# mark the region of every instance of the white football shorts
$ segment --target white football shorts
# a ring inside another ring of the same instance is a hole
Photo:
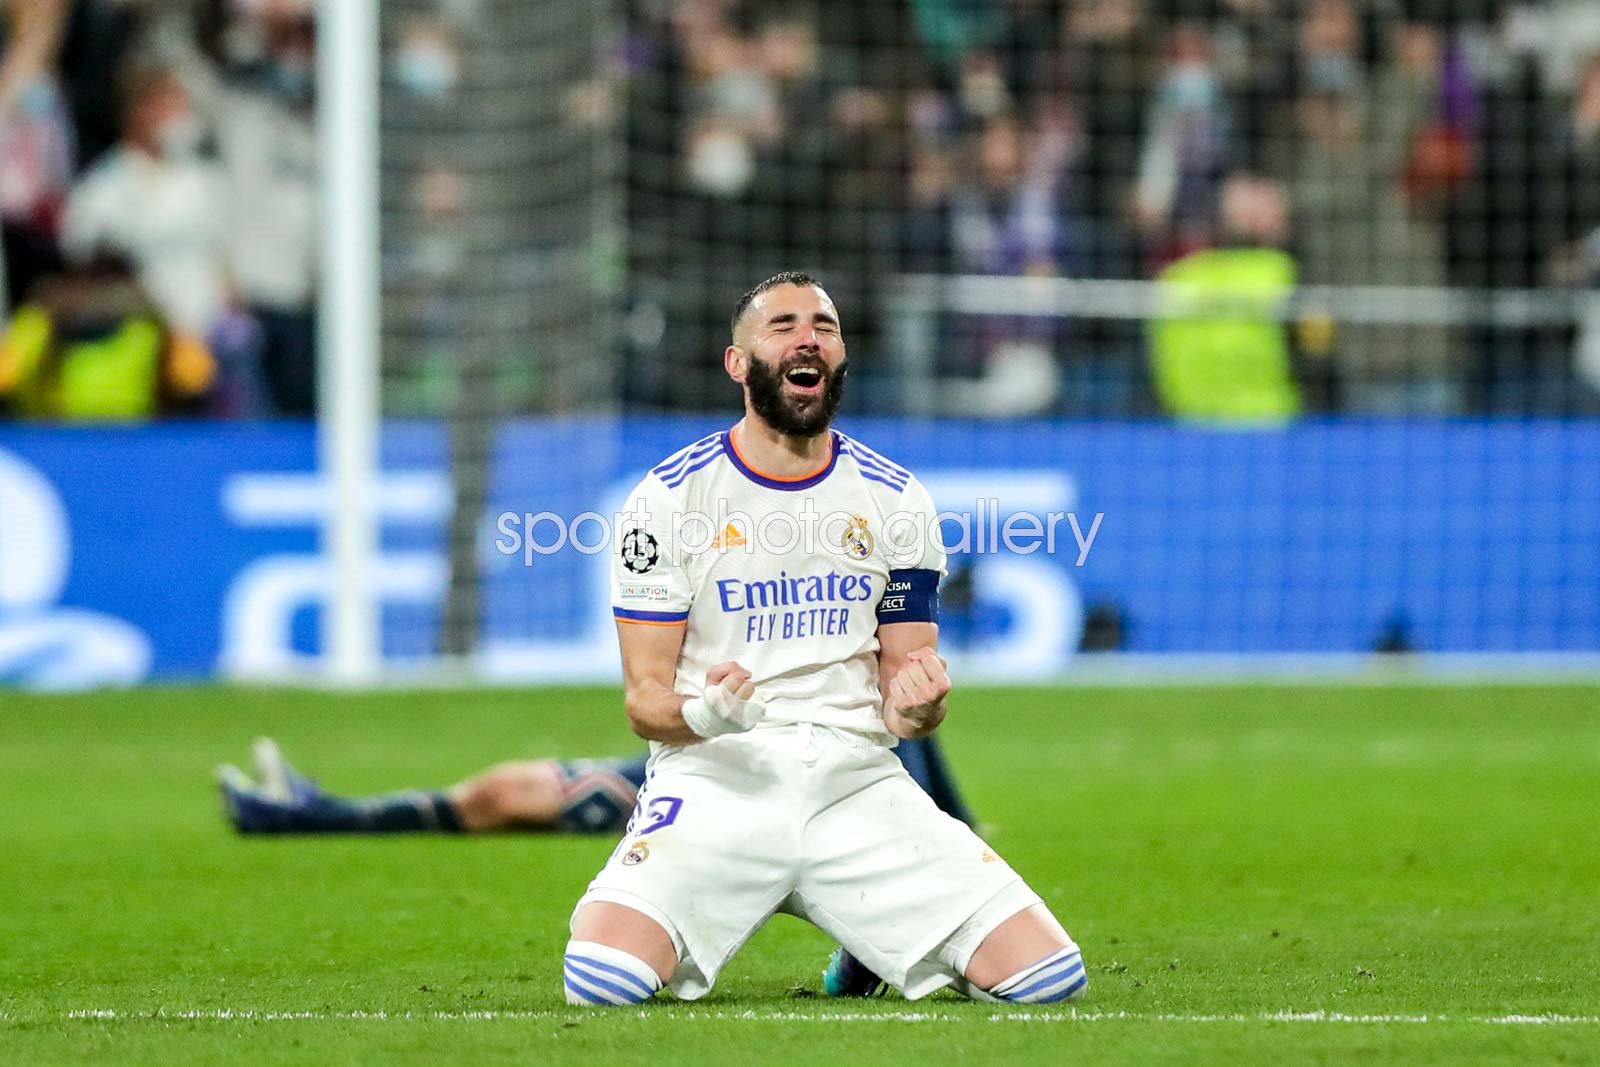
[[[695,1000],[710,990],[723,964],[776,912],[790,913],[815,924],[910,999],[926,996],[962,976],[975,949],[1004,920],[1041,900],[968,826],[942,812],[879,741],[831,727],[797,723],[768,726],[690,746],[661,748],[653,758],[627,833],[576,907],[603,900],[632,908],[656,920],[673,938],[680,962],[670,986],[679,997]]]

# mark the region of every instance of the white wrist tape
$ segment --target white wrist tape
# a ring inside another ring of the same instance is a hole
[[[725,734],[747,731],[759,723],[766,714],[765,706],[755,699],[744,700],[719,684],[708,687],[702,696],[689,699],[682,707],[681,713],[685,723],[698,736],[708,739]]]

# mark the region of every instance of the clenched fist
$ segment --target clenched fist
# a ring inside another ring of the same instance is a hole
[[[705,688],[701,696],[686,700],[681,712],[685,723],[697,736],[708,739],[724,734],[748,731],[765,718],[766,708],[754,698],[755,687],[750,673],[734,661],[715,665],[707,672]]]
[[[906,665],[889,680],[886,694],[885,719],[892,727],[897,717],[910,734],[894,731],[902,736],[919,736],[932,730],[942,721],[945,712],[944,698],[952,689],[945,662],[933,648],[925,646],[908,654]]]

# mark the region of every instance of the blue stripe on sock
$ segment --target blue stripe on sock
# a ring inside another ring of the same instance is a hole
[[[614,994],[630,1004],[642,1003],[649,995],[642,995],[633,990],[624,987],[585,970],[575,965],[569,956],[566,969],[570,975],[598,988]]]
[[[1017,995],[1013,998],[1016,1002],[1031,1003],[1039,1003],[1050,1002],[1062,996],[1066,987],[1081,978],[1085,978],[1085,971],[1080,967],[1075,967],[1067,971],[1054,973],[1043,985],[1037,984],[1026,993]]]
[[[1080,955],[1080,949],[1068,947],[1059,950],[1036,961],[1019,973],[1031,977],[1038,974],[1045,969],[1053,969],[1057,963],[1075,955]],[[999,995],[998,991],[1008,985],[1018,985],[1029,979],[1014,977],[1003,982],[992,991]]]
[[[633,994],[626,990],[574,968],[569,967],[564,974],[564,980],[567,985],[591,1003],[618,1005],[628,1005],[640,1003]],[[590,985],[597,988],[585,988]]]
[[[625,990],[605,992],[593,987],[597,985],[610,985],[578,971],[568,969],[564,975],[564,983],[568,989],[574,993],[586,1003],[610,1006],[632,1006],[641,1003]]]
[[[569,965],[565,973],[567,977],[601,990],[615,998],[618,1003],[633,1004],[641,1003],[643,999],[632,990],[577,967]]]
[[[564,982],[565,987],[585,1003],[598,1006],[613,1006],[611,1001],[597,998],[595,993],[574,983],[570,977],[565,977]]]
[[[1005,998],[1019,1001],[1052,985],[1056,984],[1071,975],[1073,971],[1083,967],[1080,953],[1073,953],[1069,960],[1064,960],[1047,968],[1047,972],[1041,977],[1035,972],[1037,979],[1027,986],[1004,994]]]
[[[1057,1001],[1069,999],[1079,991],[1083,989],[1088,983],[1088,977],[1085,972],[1062,993],[1053,999]]]
[[[1043,988],[1036,987],[1027,997],[1018,998],[1030,1002],[1050,1002],[1065,996],[1072,985],[1080,979],[1086,979],[1086,972],[1080,960],[1076,965],[1054,973],[1053,979]]]
[[[1069,982],[1065,987],[1050,993],[1030,999],[1027,1003],[1055,1003],[1069,999],[1085,987],[1089,981],[1086,973],[1079,972],[1076,978]]]
[[[576,962],[602,972],[611,974],[625,979],[635,984],[647,998],[656,992],[655,988],[632,972],[620,967],[587,957],[569,954],[564,957],[569,963]]]

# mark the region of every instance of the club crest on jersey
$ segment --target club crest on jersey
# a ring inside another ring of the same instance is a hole
[[[863,560],[870,556],[874,547],[874,538],[868,527],[868,521],[864,516],[854,515],[848,522],[840,540],[840,545],[851,559]]]
[[[635,866],[649,859],[649,848],[648,843],[642,840],[636,840],[622,857],[621,863],[626,866]]]
[[[653,570],[659,561],[659,545],[654,535],[638,528],[632,528],[625,533],[621,545],[621,559],[625,568],[632,573],[644,574]]]

